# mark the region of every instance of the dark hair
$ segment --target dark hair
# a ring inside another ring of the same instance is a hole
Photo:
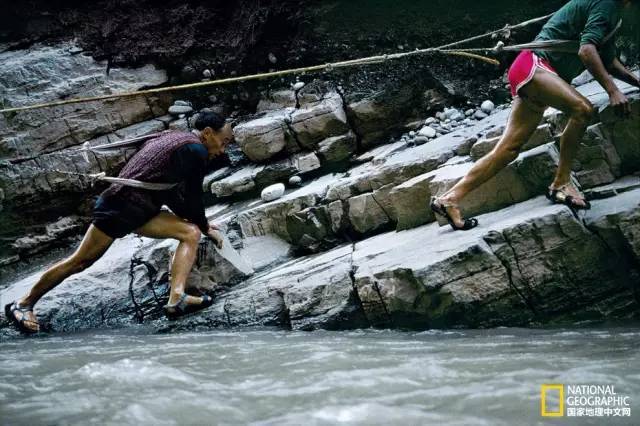
[[[226,123],[225,119],[220,115],[214,112],[210,111],[204,111],[199,113],[198,117],[195,121],[194,126],[196,129],[201,131],[208,127],[212,128],[213,130],[218,131],[224,127]]]

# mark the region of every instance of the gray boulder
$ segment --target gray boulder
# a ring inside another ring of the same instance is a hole
[[[251,160],[255,162],[264,162],[284,150],[293,137],[291,134],[285,121],[286,113],[279,112],[268,114],[260,118],[243,123],[234,128],[235,139],[246,156]]]

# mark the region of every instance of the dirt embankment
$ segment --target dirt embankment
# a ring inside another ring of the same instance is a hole
[[[148,0],[99,0],[91,3],[74,0],[27,0],[6,6],[0,18],[0,48],[21,48],[36,42],[47,43],[75,38],[80,46],[98,59],[108,59],[110,67],[131,66],[153,63],[168,71],[171,84],[202,80],[204,70],[211,70],[212,78],[282,69],[439,45],[556,11],[566,1],[552,0],[514,3],[509,0],[482,2],[471,0],[284,0],[254,0],[238,2],[219,0],[202,0],[155,2]],[[431,56],[417,60],[398,61],[388,66],[370,66],[325,76],[341,84],[361,90],[376,89],[390,81],[427,68],[429,74],[457,95],[477,101],[487,97],[499,102],[507,95],[500,79],[512,56],[501,57],[501,67],[492,67],[473,60]],[[259,92],[266,87],[291,83],[288,79],[246,85],[216,91],[217,98],[231,109],[251,110],[257,103]],[[633,24],[638,14],[627,18],[626,35],[621,44],[631,61],[637,60],[638,26]],[[533,25],[510,35],[512,43],[532,40],[541,25]],[[211,91],[189,92],[188,98],[203,106],[210,102]],[[496,40],[486,39],[474,45],[491,46]]]

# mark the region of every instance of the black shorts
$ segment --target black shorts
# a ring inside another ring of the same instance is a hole
[[[114,239],[123,237],[139,228],[153,218],[160,212],[160,208],[152,208],[139,206],[115,196],[107,198],[100,196],[97,200],[94,207],[92,224],[109,236]]]

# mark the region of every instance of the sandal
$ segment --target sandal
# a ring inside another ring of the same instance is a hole
[[[206,295],[201,296],[203,300],[198,304],[189,304],[186,302],[188,295],[183,293],[178,302],[171,305],[168,304],[163,307],[166,317],[170,320],[175,320],[181,317],[200,311],[209,307],[213,304],[213,298]]]
[[[474,218],[470,219],[465,219],[462,227],[458,226],[450,215],[447,210],[448,207],[458,208],[458,206],[453,204],[444,204],[438,200],[434,197],[431,202],[430,206],[433,212],[437,215],[447,220],[450,226],[456,231],[461,230],[465,231],[470,230],[478,226],[478,220]]]
[[[583,206],[576,203],[576,198],[566,193],[568,188],[570,184],[565,184],[559,188],[555,189],[550,188],[546,195],[551,202],[555,204],[563,204],[574,210],[589,210],[591,206],[590,202],[583,198],[581,200],[586,204]]]
[[[33,307],[28,305],[24,306],[21,306],[15,301],[6,305],[5,306],[5,314],[7,318],[11,320],[15,327],[21,332],[25,334],[35,334],[39,332],[39,328],[39,324],[35,321],[27,319],[26,314],[30,312],[33,313]],[[38,329],[35,330],[26,326],[25,323],[35,323],[38,327]],[[18,319],[15,314],[15,312],[20,312],[22,315],[21,319]]]

